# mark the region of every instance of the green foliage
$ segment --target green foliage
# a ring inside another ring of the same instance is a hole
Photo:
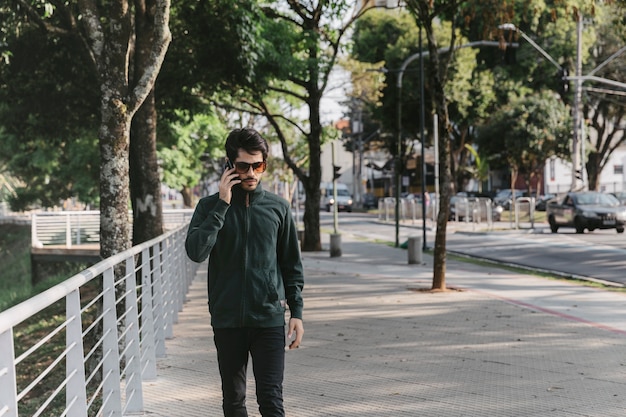
[[[479,154],[473,147],[468,144],[465,144],[465,148],[471,153],[474,159],[474,167],[468,167],[468,170],[478,182],[478,192],[482,194],[482,186],[483,182],[487,180],[489,176],[489,164],[487,159],[483,159]]]
[[[172,40],[156,84],[157,107],[159,111],[159,117],[168,121],[177,120],[188,113],[203,113],[206,109],[206,99],[217,91],[235,92],[242,84],[247,85],[257,82],[259,75],[257,65],[263,39],[260,35],[260,11],[253,0],[234,1],[230,0],[214,0],[210,1],[187,1],[173,2],[171,11],[170,28],[172,35]]]
[[[478,145],[481,153],[495,157],[499,156],[500,161],[506,161],[512,169],[520,173],[532,176],[541,170],[546,160],[551,156],[566,157],[569,152],[569,141],[571,129],[571,120],[568,109],[560,99],[551,91],[545,90],[526,97],[522,97],[512,102],[495,113],[491,119],[479,130]]]
[[[0,162],[11,175],[28,185],[15,190],[17,194],[10,199],[13,210],[24,210],[34,205],[54,206],[66,198],[79,197],[83,202],[92,203],[97,201],[99,159],[96,139],[99,120],[99,91],[93,71],[84,71],[91,65],[76,52],[79,47],[76,39],[49,35],[31,26],[26,26],[19,32],[6,31],[7,49],[11,57],[0,69]]]
[[[215,114],[197,114],[188,123],[176,122],[170,125],[168,134],[172,143],[169,147],[160,147],[158,154],[163,170],[163,176],[162,181],[170,187],[181,191],[184,187],[194,187],[205,175],[210,174],[209,169],[213,173],[222,174],[219,170],[223,165],[225,154],[223,144],[228,131]]]

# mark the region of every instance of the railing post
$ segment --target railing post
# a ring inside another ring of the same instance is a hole
[[[144,408],[143,401],[143,397],[141,371],[141,359],[139,329],[139,321],[135,264],[134,256],[130,255],[126,260],[125,287],[125,351],[124,355],[125,361],[125,372],[126,406],[124,409],[124,415],[131,414],[142,413]]]
[[[0,397],[0,415],[4,417],[18,417],[17,404],[16,378],[15,365],[14,360],[15,356],[12,327],[0,334],[0,367]]]
[[[163,295],[164,287],[162,277],[163,273],[163,262],[164,258],[163,253],[164,242],[160,241],[153,249],[153,265],[154,277],[151,290],[154,301],[153,311],[155,322],[155,345],[156,351],[155,353],[157,358],[162,358],[166,356],[165,341],[165,329],[166,327],[164,314],[165,310]]]
[[[120,383],[121,383],[119,365],[120,364],[119,357],[116,304],[115,283],[113,268],[108,268],[103,273],[103,362],[102,366],[103,374],[103,415],[114,417],[122,417]]]
[[[142,261],[141,266],[142,285],[141,286],[141,346],[142,380],[155,380],[157,376],[155,345],[156,341],[155,336],[154,327],[152,285],[152,275],[150,269],[150,248],[147,248],[142,251],[141,256]],[[156,250],[154,245],[152,248],[153,254]]]
[[[170,302],[171,306],[170,311],[172,315],[172,323],[178,323],[178,316],[181,306],[181,301],[180,286],[176,279],[177,273],[177,252],[178,252],[173,235],[170,235],[167,240],[168,242],[168,250],[169,256],[167,281],[169,281],[169,286],[171,295]]]
[[[172,249],[169,237],[163,240],[164,247],[163,250],[163,270],[162,279],[164,299],[163,300],[163,306],[165,323],[165,338],[169,339],[173,338],[173,324],[175,323],[173,295],[174,291],[172,287],[171,270],[172,255],[171,257]]]
[[[69,212],[67,212],[65,218],[66,216],[66,245],[67,249],[72,247],[71,230],[71,225],[70,216]]]
[[[66,362],[66,374],[68,379],[66,397],[66,408],[68,417],[82,417],[87,416],[87,398],[86,389],[85,366],[81,317],[80,294],[80,290],[76,289],[66,296],[66,317],[67,321],[66,336],[67,359]]]
[[[33,212],[31,219],[31,246],[34,247],[38,245],[37,230],[38,230],[37,225],[37,215]]]
[[[81,217],[82,217],[79,213],[76,217],[77,226],[76,235],[76,244],[79,245],[81,244]]]

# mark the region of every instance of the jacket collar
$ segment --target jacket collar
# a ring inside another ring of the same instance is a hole
[[[260,182],[254,191],[244,191],[241,187],[236,185],[232,189],[232,203],[237,204],[246,205],[246,197],[248,198],[249,204],[251,204],[262,196],[264,192],[262,188],[262,184]]]

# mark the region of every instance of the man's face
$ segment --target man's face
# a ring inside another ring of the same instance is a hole
[[[242,149],[239,149],[238,155],[234,163],[238,174],[241,181],[240,185],[244,191],[250,191],[255,190],[259,183],[263,174],[264,168],[264,160],[261,152],[249,153]],[[262,168],[255,170],[252,164],[262,164],[263,168],[261,172],[257,172]],[[247,169],[244,173],[246,167],[245,164],[248,164]]]

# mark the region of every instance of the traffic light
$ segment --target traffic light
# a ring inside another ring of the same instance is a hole
[[[580,169],[576,169],[578,170],[575,170],[575,177],[577,180],[581,180],[583,179],[582,172]]]
[[[569,74],[568,70],[565,68],[561,68],[558,72],[558,91],[560,95],[563,95],[567,94],[570,88],[569,81],[567,78]]]
[[[339,172],[341,169],[341,167],[339,166],[333,165],[333,180],[337,180],[341,175],[341,173]]]

